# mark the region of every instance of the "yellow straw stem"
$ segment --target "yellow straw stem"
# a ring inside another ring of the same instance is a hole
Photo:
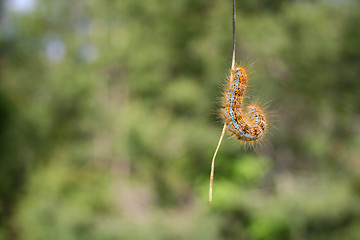
[[[219,140],[218,144],[212,159],[211,168],[210,178],[209,191],[209,202],[212,203],[212,194],[214,171],[215,159],[220,146],[224,135],[225,134],[226,126],[226,122],[223,127],[222,133]]]

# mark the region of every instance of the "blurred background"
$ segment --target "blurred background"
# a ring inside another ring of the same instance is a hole
[[[232,1],[216,0],[62,0],[0,0],[0,239],[23,240],[63,239],[70,240],[164,239],[251,240],[360,240],[360,1],[342,0],[325,1],[253,0],[237,0],[237,61],[250,68],[250,99],[268,106],[271,128],[264,142],[255,149],[247,149],[227,135],[216,159],[213,204],[208,203],[208,182],[211,159],[222,129],[219,111],[222,88],[231,65],[232,37]]]

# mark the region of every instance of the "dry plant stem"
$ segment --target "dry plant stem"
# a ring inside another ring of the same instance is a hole
[[[220,146],[224,135],[226,130],[226,123],[225,123],[216,149],[212,159],[211,168],[210,178],[209,191],[209,202],[212,203],[212,190],[214,173],[214,169],[215,159]],[[232,61],[232,65],[231,69],[233,70],[235,66],[235,45],[236,37],[235,39],[236,33],[236,7],[235,0],[233,0],[233,48]]]
[[[233,52],[232,61],[232,65],[231,69],[234,69],[235,65],[235,50],[236,34],[236,7],[235,0],[233,0]]]
[[[226,126],[226,122],[223,127],[222,133],[220,138],[216,149],[212,159],[211,168],[210,180],[209,189],[209,202],[212,203],[212,189],[214,173],[214,169],[215,159],[220,146],[224,135],[225,134]]]

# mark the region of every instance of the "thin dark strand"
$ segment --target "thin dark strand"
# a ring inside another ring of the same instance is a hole
[[[235,50],[236,34],[236,5],[235,0],[233,0],[233,49],[232,66],[232,70],[235,66]]]
[[[227,125],[225,123],[216,149],[212,159],[211,166],[210,180],[209,187],[209,202],[212,203],[212,197],[213,179],[214,175],[215,159],[220,146],[226,130]],[[233,47],[232,66],[232,70],[234,69],[235,65],[235,43],[236,37],[235,39],[236,33],[236,7],[235,0],[233,0]]]

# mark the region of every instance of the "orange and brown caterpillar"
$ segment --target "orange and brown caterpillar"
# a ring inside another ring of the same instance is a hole
[[[247,81],[247,75],[245,69],[241,67],[234,67],[231,71],[228,88],[224,95],[224,102],[222,110],[222,115],[228,130],[233,134],[240,140],[248,142],[252,142],[257,140],[263,136],[265,131],[266,125],[266,120],[264,115],[258,107],[254,106],[247,106],[248,113],[246,116],[244,113],[243,104]]]
[[[236,7],[235,0],[233,0],[233,51],[231,73],[228,86],[225,91],[223,105],[221,111],[225,123],[217,146],[211,162],[211,167],[209,189],[209,201],[212,202],[212,188],[214,175],[215,159],[225,133],[226,129],[229,131],[241,141],[252,143],[260,139],[264,135],[267,124],[265,116],[259,108],[255,106],[247,106],[248,112],[244,114],[243,104],[247,81],[247,75],[245,69],[235,65],[235,43],[236,21]]]

